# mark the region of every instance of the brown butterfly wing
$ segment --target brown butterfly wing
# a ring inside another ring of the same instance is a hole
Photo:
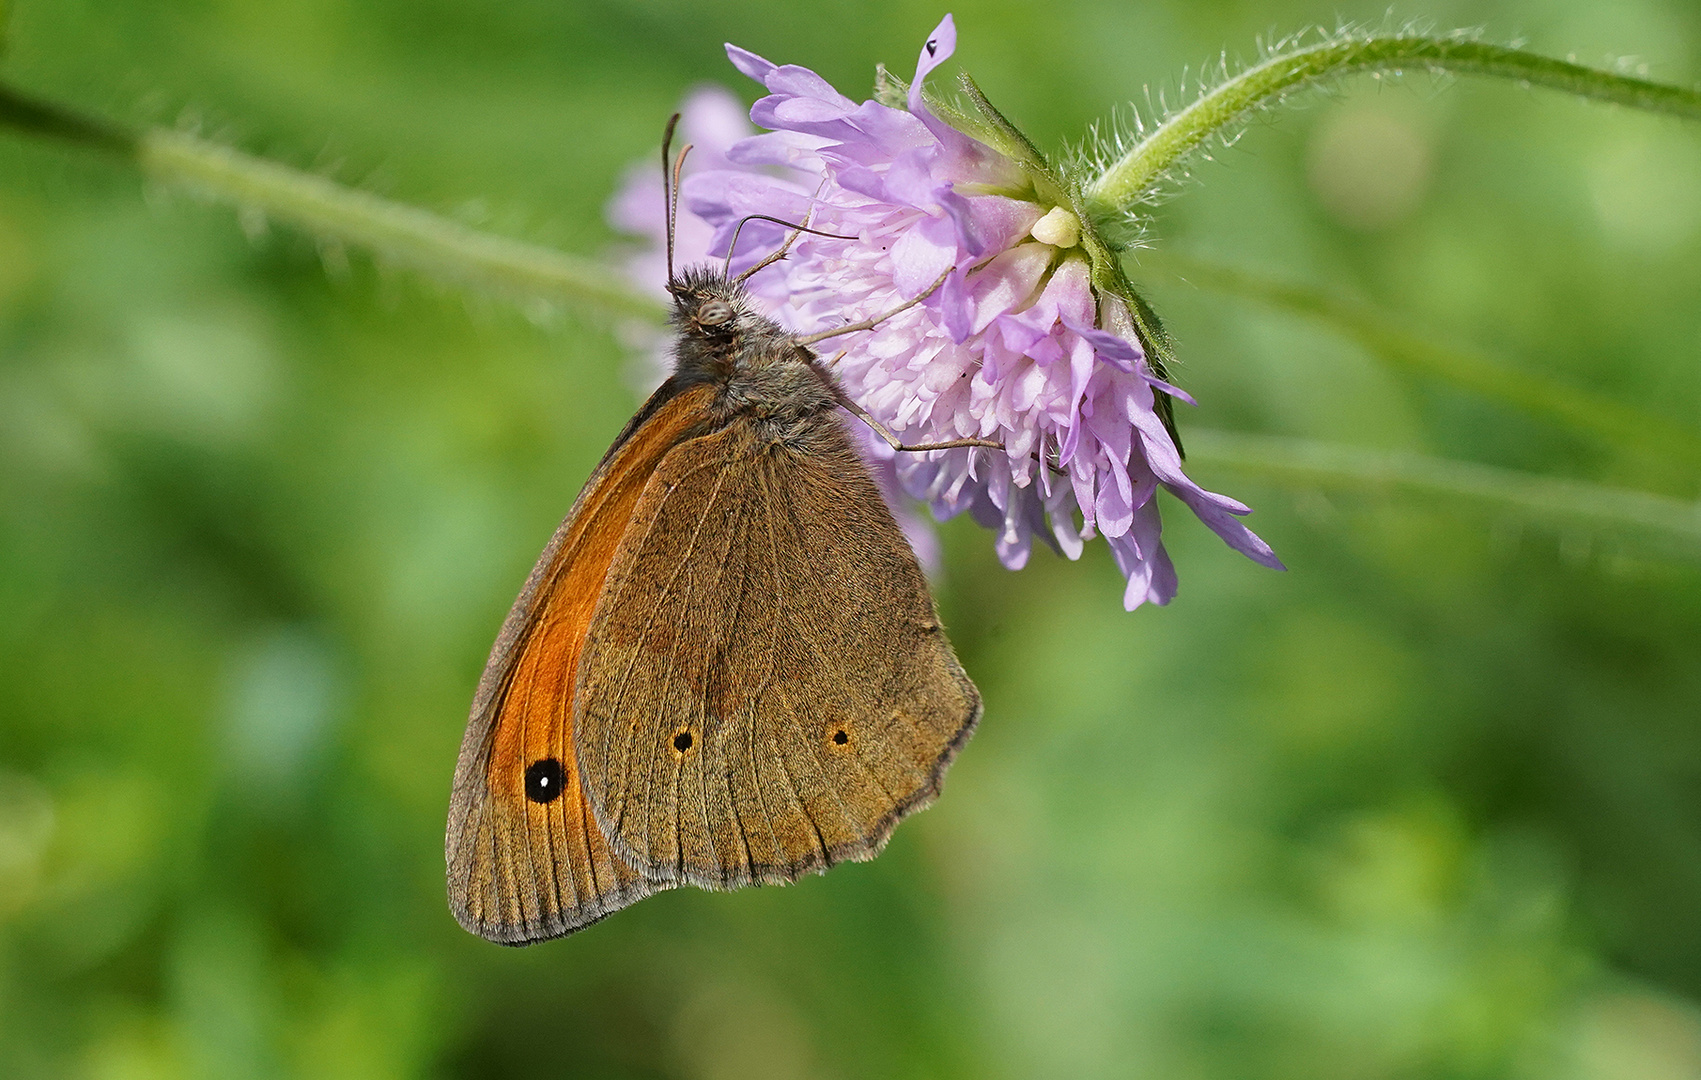
[[[823,417],[797,451],[759,445],[747,421],[678,445],[659,465],[635,511],[588,631],[580,672],[575,734],[583,783],[602,828],[624,859],[653,879],[717,888],[787,882],[840,861],[872,858],[900,819],[937,795],[944,771],[978,719],[981,701],[946,640],[913,553],[838,421]]]
[[[641,410],[593,474],[536,565],[501,630],[476,694],[455,774],[446,841],[449,903],[458,921],[471,932],[504,944],[523,944],[568,933],[662,888],[616,857],[598,829],[580,783],[572,729],[575,676],[589,623],[606,575],[650,475],[675,444],[699,431],[711,392],[705,386],[682,390],[670,381]],[[532,782],[545,801],[527,797],[527,771],[541,769]]]

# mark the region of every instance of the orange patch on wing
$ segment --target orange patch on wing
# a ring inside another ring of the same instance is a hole
[[[595,474],[568,521],[530,601],[529,614],[508,658],[508,669],[497,698],[484,775],[489,800],[492,886],[481,921],[495,929],[514,928],[528,940],[565,932],[659,889],[618,859],[600,832],[580,782],[572,731],[576,674],[588,626],[638,499],[659,463],[682,439],[702,431],[710,388],[693,386],[665,402],[616,447]],[[546,802],[527,798],[527,768],[551,758],[560,766],[560,794]]]

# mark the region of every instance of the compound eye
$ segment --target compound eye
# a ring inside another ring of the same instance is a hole
[[[731,305],[724,301],[718,300],[711,300],[702,306],[697,315],[697,322],[704,326],[718,326],[728,322],[734,317],[734,311]]]

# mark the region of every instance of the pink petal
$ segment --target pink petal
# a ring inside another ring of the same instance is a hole
[[[957,253],[955,230],[950,221],[942,218],[922,218],[899,239],[892,249],[893,281],[899,295],[906,299],[918,297],[955,264]]]
[[[754,53],[737,46],[727,43],[724,47],[731,62],[738,71],[757,82],[765,84],[768,75],[777,68],[774,64]]]

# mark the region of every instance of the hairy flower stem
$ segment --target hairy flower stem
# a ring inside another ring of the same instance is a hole
[[[179,132],[155,130],[142,135],[135,158],[148,175],[303,228],[319,238],[368,248],[387,260],[500,293],[574,302],[586,301],[621,314],[657,317],[661,308],[616,280],[601,263],[484,232],[432,213],[342,185],[326,178],[261,159]]]
[[[134,155],[138,138],[133,134],[95,119],[82,116],[54,104],[29,97],[0,84],[0,124],[41,136],[61,139],[76,144],[123,155]]]
[[[618,315],[661,321],[662,305],[630,289],[601,262],[481,231],[447,218],[180,132],[154,128],[136,134],[32,99],[0,85],[0,124],[119,155],[137,165],[149,178],[234,206],[242,213],[295,225],[322,242],[367,248],[382,259],[463,284],[514,297],[572,304]]]
[[[1290,93],[1333,78],[1364,72],[1400,72],[1410,67],[1438,73],[1498,77],[1649,111],[1701,120],[1701,92],[1618,75],[1501,46],[1454,37],[1431,38],[1400,35],[1336,39],[1278,54],[1221,84],[1173,115],[1086,185],[1082,194],[1091,213],[1101,220],[1125,213],[1148,200],[1177,163],[1215,136],[1231,131],[1259,109]]]

